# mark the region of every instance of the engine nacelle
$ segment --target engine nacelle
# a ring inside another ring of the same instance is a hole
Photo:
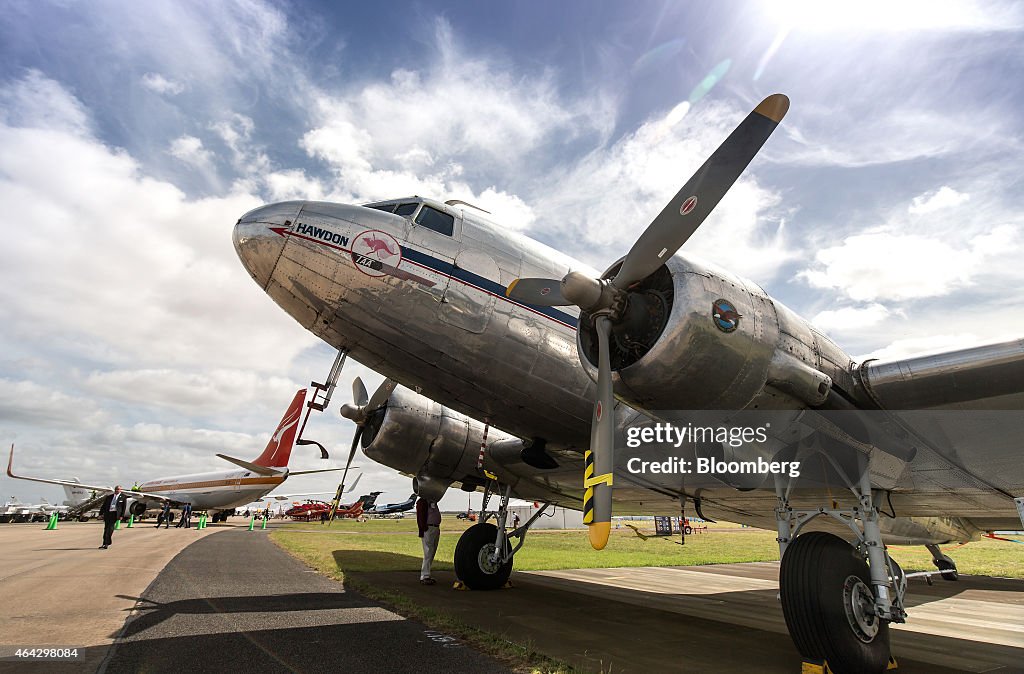
[[[383,408],[373,413],[367,421],[361,440],[364,453],[371,459],[407,474],[415,476],[414,488],[417,493],[431,500],[439,500],[452,482],[478,478],[479,472],[476,467],[485,425],[400,386],[394,390]],[[516,438],[491,427],[487,435],[488,444],[497,443],[504,445],[514,443]]]
[[[775,303],[760,287],[705,262],[677,255],[631,290],[622,320],[614,324],[610,344],[615,396],[633,406],[648,410],[736,410],[745,408],[771,384],[774,389],[812,405],[821,403],[827,395],[832,380],[812,365],[817,355],[813,337],[795,339],[779,326],[797,320],[802,330],[789,331],[810,334],[805,323],[784,307]],[[593,325],[588,315],[582,314],[576,341],[584,367],[596,379],[597,347]]]
[[[146,501],[142,500],[129,499],[127,503],[126,512],[136,517],[140,517],[144,515],[147,509]]]

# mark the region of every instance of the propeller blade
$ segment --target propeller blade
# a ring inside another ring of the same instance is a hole
[[[375,391],[368,403],[365,403],[364,415],[374,411],[384,406],[391,395],[397,386],[397,382],[390,379],[386,379]]]
[[[330,517],[330,521],[333,522],[339,505],[341,497],[344,492],[344,487],[347,477],[348,472],[350,468],[355,455],[364,426],[358,425],[354,434],[349,454],[343,474],[342,480],[337,492],[336,497],[332,505]]]
[[[705,162],[652,222],[632,247],[612,283],[617,288],[624,289],[654,272],[690,238],[738,178],[778,125],[789,108],[789,100],[784,94],[774,94],[764,99],[740,124]]]
[[[540,278],[520,278],[513,281],[506,290],[506,296],[518,302],[540,306],[566,306],[572,304],[562,296],[559,280]]]
[[[605,316],[598,316],[595,325],[599,354],[597,387],[592,426],[590,453],[594,463],[587,465],[584,484],[585,488],[584,520],[588,525],[589,538],[593,549],[600,550],[606,546],[610,534],[612,507],[612,486],[614,467],[614,401],[609,346],[609,337],[611,330],[611,321]]]
[[[359,377],[357,376],[352,383],[353,404],[358,407],[362,407],[366,405],[368,400],[368,395],[365,386]]]

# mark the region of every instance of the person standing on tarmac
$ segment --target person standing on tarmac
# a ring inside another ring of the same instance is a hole
[[[417,502],[416,508],[419,536],[422,540],[423,554],[423,560],[421,568],[420,583],[426,585],[432,585],[437,582],[431,577],[431,566],[438,546],[440,533],[441,514],[436,502],[429,501],[421,497]]]
[[[171,507],[169,502],[165,502],[158,517],[156,528],[160,528],[161,523],[165,523],[165,528],[169,528],[171,515]]]
[[[104,521],[104,525],[103,542],[99,549],[107,549],[112,543],[112,535],[116,522],[124,516],[127,501],[127,497],[121,490],[120,485],[116,485],[112,493],[105,497],[100,507],[100,511],[103,515]]]
[[[182,508],[181,514],[176,528],[190,528],[191,506],[190,504],[186,503]]]

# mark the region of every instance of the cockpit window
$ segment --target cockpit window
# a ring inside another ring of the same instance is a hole
[[[398,206],[394,211],[395,214],[403,217],[412,215],[416,210],[419,205],[418,203],[403,203]]]
[[[366,207],[374,209],[389,212],[393,212],[395,208],[395,204],[391,204],[369,205]]]
[[[452,236],[454,229],[454,216],[425,205],[415,220],[417,224],[447,236]]]

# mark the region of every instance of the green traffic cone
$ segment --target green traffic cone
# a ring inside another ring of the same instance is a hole
[[[134,523],[134,514],[131,514],[129,520],[127,527],[128,528],[132,528]]]
[[[122,519],[118,518],[115,523],[115,530],[119,530],[121,527],[121,520]]]
[[[200,520],[200,529],[206,528],[206,525],[207,517],[206,513],[203,513]]]
[[[265,517],[263,520],[261,529],[265,530],[267,526],[267,520]]]
[[[254,531],[254,526],[255,516],[254,514],[251,518],[250,523],[248,529],[250,531]]]
[[[44,530],[52,530],[56,527],[55,523],[55,519],[56,513],[51,513],[48,523]]]

